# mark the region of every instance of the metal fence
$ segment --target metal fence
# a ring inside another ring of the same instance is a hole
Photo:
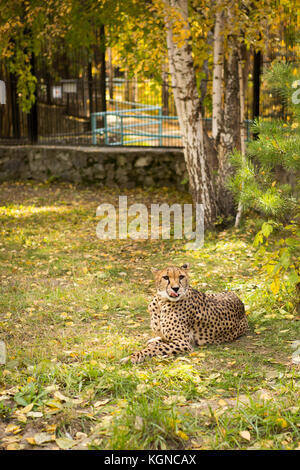
[[[136,106],[136,103],[126,102],[121,102],[132,108],[96,113],[92,113],[91,118],[92,145],[96,145],[100,144],[116,146],[135,145],[143,146],[178,147],[182,146],[182,139],[180,133],[178,120],[177,116],[164,116],[162,107],[158,106],[142,105]],[[245,120],[246,135],[246,139],[250,140],[250,132],[251,120]],[[211,118],[204,118],[204,124],[207,130],[211,128]],[[116,107],[120,103],[115,103]],[[98,127],[97,122],[100,121]]]
[[[40,77],[37,84],[37,96],[36,109],[37,119],[36,126],[37,144],[103,145],[111,145],[181,147],[182,144],[172,89],[168,81],[158,83],[152,80],[138,81],[136,79],[128,80],[123,77],[107,78],[106,83],[105,104],[106,112],[103,111],[104,103],[99,79],[95,78],[91,80],[81,78],[53,81],[44,77]],[[20,110],[16,96],[16,83],[11,78],[7,84],[7,105],[0,105],[0,143],[12,143],[21,144],[29,142],[30,126],[30,116]],[[262,93],[261,100],[261,115],[281,115],[284,111],[280,106],[280,102],[266,93]],[[251,85],[246,100],[246,117],[245,126],[248,140],[250,136]],[[205,126],[209,134],[211,129],[209,104],[205,110]]]
[[[112,80],[106,79],[105,108],[109,114],[105,117],[103,113],[103,97],[101,93],[101,83],[98,79],[89,80],[82,78],[54,81],[46,80],[42,77],[37,84],[37,98],[36,102],[38,143],[42,144],[111,145],[118,139],[116,129],[108,128],[107,124],[113,121],[121,122],[125,133],[129,134],[130,127],[133,134],[138,129],[145,134],[140,141],[136,138],[128,139],[128,135],[122,137],[123,145],[148,145],[181,146],[175,106],[171,86],[165,83],[159,84],[150,80],[140,82],[117,77]],[[16,98],[16,84],[13,79],[7,85],[7,105],[0,107],[0,143],[26,143],[29,139],[30,130],[29,115],[21,111]],[[150,138],[156,127],[166,133],[165,140]],[[163,121],[153,121],[156,115],[169,116]],[[143,119],[143,124],[137,123],[137,119]],[[100,127],[106,127],[106,131],[99,131]],[[172,137],[172,133],[176,133],[176,138]]]
[[[92,144],[97,145],[98,139],[103,140],[105,145],[118,145],[163,146],[181,146],[181,136],[179,131],[178,120],[177,116],[163,116],[163,107],[159,106],[144,105],[131,102],[119,102],[112,100],[115,109],[111,111],[96,113],[92,113],[91,118]],[[120,109],[120,104],[128,106],[127,109]],[[97,121],[100,121],[100,127],[97,127]]]

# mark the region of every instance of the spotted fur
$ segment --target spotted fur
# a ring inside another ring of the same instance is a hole
[[[193,347],[209,343],[218,344],[234,340],[246,332],[248,324],[243,303],[234,293],[230,292],[211,294],[197,291],[189,286],[188,265],[184,265],[180,267],[169,267],[162,270],[153,270],[155,279],[157,292],[148,307],[151,319],[151,329],[158,336],[149,341],[147,347],[140,351],[133,354],[129,358],[124,358],[123,363],[130,359],[132,363],[141,363],[148,357],[169,355],[192,351]]]

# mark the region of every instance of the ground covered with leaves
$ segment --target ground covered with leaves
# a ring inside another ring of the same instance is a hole
[[[273,294],[264,291],[265,279],[255,258],[253,239],[257,229],[255,220],[245,220],[243,228],[207,233],[203,248],[198,251],[186,251],[182,240],[133,241],[129,238],[125,240],[101,241],[96,236],[96,208],[100,203],[109,202],[118,205],[119,191],[93,187],[78,187],[61,183],[3,183],[0,188],[1,223],[0,262],[1,293],[0,302],[0,340],[5,341],[7,349],[7,363],[0,367],[0,449],[294,449],[300,447],[299,366],[291,360],[299,335],[299,317],[292,300],[284,293]],[[150,268],[183,262],[191,263],[191,283],[193,287],[208,291],[234,290],[245,303],[250,325],[249,333],[232,343],[203,346],[186,355],[164,359],[156,358],[139,365],[120,364],[119,360],[144,345],[151,336],[147,305],[155,290]],[[159,203],[190,202],[189,195],[164,188],[160,190],[134,190],[127,192],[128,202]]]

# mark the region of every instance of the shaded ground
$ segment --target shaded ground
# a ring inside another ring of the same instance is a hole
[[[293,449],[299,447],[299,370],[291,362],[291,342],[299,339],[299,322],[291,300],[283,294],[276,297],[263,293],[264,280],[254,262],[252,239],[255,233],[255,222],[248,221],[246,227],[206,235],[204,247],[200,251],[186,252],[183,241],[140,241],[126,240],[100,241],[95,234],[97,224],[96,209],[101,202],[118,203],[119,191],[89,187],[76,188],[67,184],[8,183],[0,185],[1,227],[0,258],[1,296],[0,301],[0,339],[5,341],[8,352],[7,364],[0,366],[0,449],[58,448],[137,449],[235,449],[260,448]],[[154,359],[137,366],[119,364],[120,359],[144,345],[151,336],[146,306],[154,291],[150,266],[158,267],[170,263],[190,262],[192,272],[192,284],[195,288],[216,291],[234,289],[245,303],[250,325],[249,333],[235,342],[217,346],[204,346],[187,355],[168,359]],[[191,202],[187,194],[163,190],[133,190],[128,192],[128,204],[139,202],[150,204],[154,202],[180,203]],[[243,405],[235,406],[238,397],[244,397]]]

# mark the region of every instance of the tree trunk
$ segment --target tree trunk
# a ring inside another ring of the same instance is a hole
[[[169,114],[169,88],[168,75],[166,62],[163,62],[162,67],[162,87],[161,91],[162,109],[162,114],[166,116],[170,115]]]
[[[205,115],[205,111],[204,102],[207,92],[209,76],[209,62],[208,58],[203,61],[202,70],[203,75],[204,73],[204,78],[201,79],[200,86],[200,99],[202,112],[202,116],[204,119]],[[210,31],[208,31],[207,38],[207,43],[210,47],[211,46],[213,45],[214,37],[213,33]]]
[[[88,78],[88,85],[89,103],[89,115],[91,116],[94,111],[93,89],[93,84],[92,65],[92,61],[91,57],[89,57],[87,74]]]
[[[124,74],[125,81],[124,96],[124,101],[129,102],[130,100],[130,89],[129,76],[128,71],[129,70],[125,69]]]
[[[204,222],[206,227],[211,226],[216,219],[217,215],[217,207],[213,183],[210,172],[205,147],[200,98],[197,90],[195,72],[192,55],[190,28],[188,21],[188,4],[187,0],[168,0],[165,14],[165,18],[167,33],[167,41],[169,61],[169,65],[180,128],[183,140],[185,160],[189,177],[190,190],[195,203],[202,203],[204,211]],[[179,20],[184,37],[179,44],[173,34],[174,18],[168,7],[176,11],[176,25],[177,29]]]
[[[37,96],[37,83],[36,85],[34,94],[35,96],[35,100],[27,116],[28,122],[28,134],[30,141],[32,144],[36,144],[38,141],[38,117]],[[34,53],[32,53],[30,63],[31,61],[31,71],[34,76],[36,76],[36,61]]]
[[[258,119],[260,114],[260,87],[261,65],[261,51],[254,51],[253,58],[253,83],[252,116],[252,120]],[[258,139],[258,135],[254,133],[253,137],[254,139]]]
[[[9,78],[10,76],[10,94],[11,100],[12,122],[12,134],[15,139],[19,139],[21,134],[20,131],[20,116],[18,100],[17,95],[17,78],[15,74],[11,73],[10,72]]]
[[[106,71],[105,50],[105,29],[104,25],[101,25],[100,28],[99,32],[100,40],[99,38],[100,44],[100,63],[101,67],[100,72],[100,85],[101,105],[101,111],[105,113],[107,109],[106,104]]]
[[[108,70],[109,82],[108,86],[109,90],[109,96],[110,100],[113,100],[114,98],[114,86],[113,82],[114,76],[114,72],[112,60],[112,49],[110,46],[108,49]]]
[[[235,148],[240,150],[240,113],[239,90],[238,63],[238,49],[232,37],[230,47],[230,51],[228,59],[224,65],[224,76],[225,86],[224,109],[223,120],[220,132],[220,136],[218,148],[218,161],[219,165],[217,183],[218,191],[218,204],[222,214],[226,217],[234,215],[234,201],[231,191],[227,188],[228,180],[232,174],[232,168],[230,163],[229,156]]]
[[[244,82],[244,78],[242,62],[242,58],[240,56],[238,64],[239,86],[240,113],[240,151],[243,159],[245,157],[246,149],[245,138],[246,138],[244,122],[245,109],[245,99]],[[235,227],[239,226],[242,214],[243,209],[241,200],[238,205],[238,208],[235,221]]]
[[[223,34],[224,24],[224,18],[223,11],[217,9],[215,22],[214,33],[213,60],[213,73],[212,96],[212,137],[217,141],[218,141],[221,128],[222,116],[222,107],[223,85],[224,52],[224,38]],[[218,9],[220,1],[218,2],[217,7]]]

